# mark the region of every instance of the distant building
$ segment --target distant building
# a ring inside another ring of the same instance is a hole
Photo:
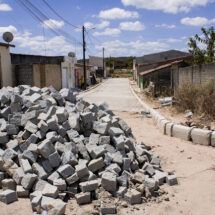
[[[0,42],[0,88],[8,86],[13,86],[13,79],[12,68],[10,54],[10,47],[14,47],[16,46],[12,45]]]
[[[114,69],[126,69],[127,67],[127,62],[122,60],[115,60],[114,63]]]
[[[103,67],[103,59],[102,57],[90,56],[89,57],[89,64],[95,67],[95,69],[97,76],[105,77],[107,76],[106,73],[106,62],[104,62],[104,70]]]

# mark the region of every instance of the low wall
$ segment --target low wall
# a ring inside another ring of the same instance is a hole
[[[211,146],[215,147],[215,131],[205,130],[192,127],[182,126],[184,125],[175,124],[165,119],[166,118],[153,109],[148,105],[146,104],[139,98],[130,85],[130,88],[133,94],[139,102],[143,107],[144,110],[148,112],[152,115],[153,121],[156,126],[162,133],[162,134],[167,135],[171,137],[174,137],[182,139],[186,141],[190,141],[196,144],[204,145],[207,146]]]

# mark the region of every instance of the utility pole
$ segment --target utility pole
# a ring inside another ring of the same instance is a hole
[[[103,46],[103,68],[104,78],[106,78],[105,69],[105,64],[104,51],[105,50]]]
[[[82,29],[83,33],[83,57],[84,71],[84,89],[86,90],[87,85],[87,81],[86,78],[87,80],[86,69],[85,54],[86,49],[85,36],[85,28],[83,25]]]

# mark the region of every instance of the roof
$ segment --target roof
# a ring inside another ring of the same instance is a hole
[[[171,59],[183,56],[189,56],[190,54],[186,52],[182,52],[177,50],[170,50],[168,51],[167,51],[156,53],[151,54],[142,56],[143,57],[137,57],[136,60],[137,64],[148,63],[150,63],[162,61]]]
[[[0,46],[3,46],[9,48],[7,47],[11,47],[15,48],[15,45],[10,44],[6,43],[4,43],[0,42]]]
[[[155,64],[162,65],[173,62],[181,60],[191,60],[193,57],[189,55],[190,56],[183,56],[179,57],[166,60],[155,62],[146,63],[138,64],[138,66],[149,66]]]
[[[149,74],[156,71],[166,68],[170,67],[175,64],[177,64],[181,62],[183,62],[183,60],[178,60],[180,61],[175,61],[170,63],[159,66],[155,68],[144,71],[140,73],[140,75],[144,75]]]

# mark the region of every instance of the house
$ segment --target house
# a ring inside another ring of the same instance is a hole
[[[114,69],[126,69],[127,67],[127,62],[122,60],[115,60],[114,63]]]
[[[106,67],[106,63],[102,57],[90,56],[89,57],[89,64],[95,67],[96,73],[96,75],[102,77],[106,78],[107,74],[105,73],[107,72]],[[104,65],[104,69],[103,67]]]
[[[189,53],[179,51],[175,50],[168,50],[170,51],[161,52],[148,55],[144,55],[143,57],[138,57],[135,59],[134,59],[133,63],[135,66],[135,68],[133,68],[133,80],[135,80],[139,86],[139,87],[143,89],[144,87],[144,83],[143,79],[146,77],[142,77],[141,76],[140,73],[145,71],[148,70],[153,69],[159,66],[183,59],[190,58],[190,57]],[[141,81],[140,82],[140,77],[141,79]]]
[[[12,68],[10,54],[10,47],[14,47],[13,48],[16,46],[9,44],[0,42],[0,88],[8,86],[13,86],[13,79]]]
[[[53,86],[56,90],[60,90],[62,88],[75,88],[75,67],[76,59],[74,53],[71,58],[71,56],[43,56],[37,55],[15,54],[11,54],[11,61],[12,61],[14,77],[15,77],[14,85],[28,85],[40,87],[44,87]]]

